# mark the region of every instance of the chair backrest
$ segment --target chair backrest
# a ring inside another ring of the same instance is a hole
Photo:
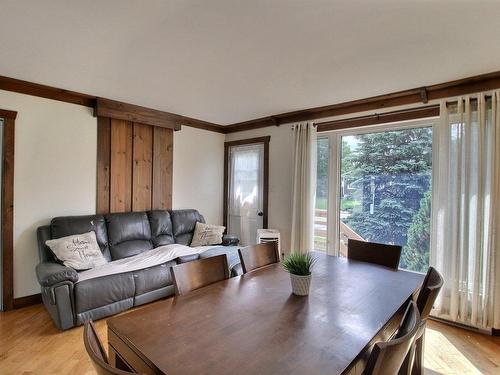
[[[239,256],[243,271],[243,274],[270,264],[279,262],[279,256],[277,247],[275,242],[270,243],[260,244],[245,247],[238,250]]]
[[[347,257],[350,259],[382,265],[394,269],[398,269],[402,248],[401,246],[375,243],[349,239],[348,242],[348,252]]]
[[[425,277],[420,290],[417,297],[417,305],[420,315],[422,319],[427,319],[435,301],[439,293],[444,281],[442,277],[438,271],[434,267],[429,267],[428,271]]]
[[[229,268],[227,258],[225,254],[216,256],[180,264],[172,267],[171,272],[174,283],[176,295],[181,295],[189,292],[229,278]]]
[[[132,373],[126,371],[120,370],[113,367],[109,364],[107,355],[98,336],[93,323],[91,320],[85,322],[84,327],[84,333],[83,338],[85,347],[90,358],[98,375],[129,375]]]
[[[366,375],[397,375],[413,343],[418,330],[421,324],[419,313],[415,302],[409,302],[401,322],[397,333],[394,338],[386,342],[379,342],[375,344],[368,360],[367,365],[363,374]]]

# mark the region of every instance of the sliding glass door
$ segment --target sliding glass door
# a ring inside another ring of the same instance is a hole
[[[374,242],[400,245],[404,249],[399,267],[424,273],[429,264],[431,201],[432,149],[432,121],[429,122],[413,122],[338,131],[318,140],[318,185],[316,209],[316,248],[322,251],[321,244],[327,252],[334,255],[346,256],[348,238]],[[319,164],[325,153],[320,143],[325,142],[328,146],[328,161]],[[326,228],[326,239],[320,236],[325,232],[320,230],[323,220]],[[328,192],[327,198],[323,200],[325,185]],[[321,179],[327,173],[327,184]]]

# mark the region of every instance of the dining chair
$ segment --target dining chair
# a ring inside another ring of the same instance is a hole
[[[421,287],[417,296],[416,303],[418,309],[423,323],[416,335],[414,346],[411,352],[406,359],[402,368],[401,374],[407,375],[411,374],[415,375],[419,375],[423,374],[424,368],[423,361],[425,337],[425,330],[428,317],[435,301],[443,285],[444,281],[439,272],[434,267],[429,267]]]
[[[171,274],[173,279],[176,295],[181,295],[189,292],[209,285],[219,281],[229,279],[229,268],[227,258],[225,254],[184,263],[171,267]]]
[[[376,264],[388,267],[397,270],[399,265],[400,255],[401,257],[402,247],[397,245],[390,245],[361,241],[352,239],[348,239],[348,247],[347,258],[351,259]]]
[[[368,359],[363,375],[394,375],[398,374],[405,359],[411,348],[418,330],[421,324],[419,313],[415,302],[411,301],[408,304],[396,334],[393,338],[385,342],[377,342],[374,346],[372,351]]]
[[[133,373],[131,372],[121,370],[114,367],[109,364],[109,360],[97,333],[93,322],[90,320],[84,323],[84,332],[83,337],[86,350],[89,356],[98,375],[129,375]]]
[[[275,242],[270,243],[253,245],[238,249],[238,252],[242,268],[244,273],[246,273],[265,266],[271,264],[279,262],[279,256],[277,247]]]

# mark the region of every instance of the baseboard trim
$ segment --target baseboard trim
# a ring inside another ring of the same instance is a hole
[[[17,309],[33,305],[42,303],[41,293],[37,294],[16,298],[14,299],[13,304],[14,309]]]
[[[452,321],[434,316],[429,316],[429,319],[435,321],[452,326],[470,331],[474,331],[480,333],[495,336],[494,331],[493,329],[485,329],[476,327],[461,323]]]

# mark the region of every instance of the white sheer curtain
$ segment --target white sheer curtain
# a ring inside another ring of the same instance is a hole
[[[441,120],[435,131],[433,186],[433,214],[431,242],[431,262],[442,274],[445,280],[443,288],[436,302],[433,314],[446,319],[481,328],[489,329],[500,326],[500,300],[499,273],[500,206],[500,95],[498,91],[491,94],[481,94],[457,98],[456,104],[441,102]]]
[[[292,195],[292,217],[291,240],[291,251],[298,252],[305,252],[313,250],[314,246],[314,211],[316,187],[316,129],[312,123],[300,123],[293,126],[292,130],[294,134],[293,178]]]
[[[256,237],[256,213],[262,205],[262,193],[259,189],[263,178],[263,164],[264,144],[254,144],[254,145],[231,147],[231,159],[230,174],[231,178],[229,200],[229,214],[230,216],[229,229],[240,236],[240,243],[245,246],[255,243]]]

